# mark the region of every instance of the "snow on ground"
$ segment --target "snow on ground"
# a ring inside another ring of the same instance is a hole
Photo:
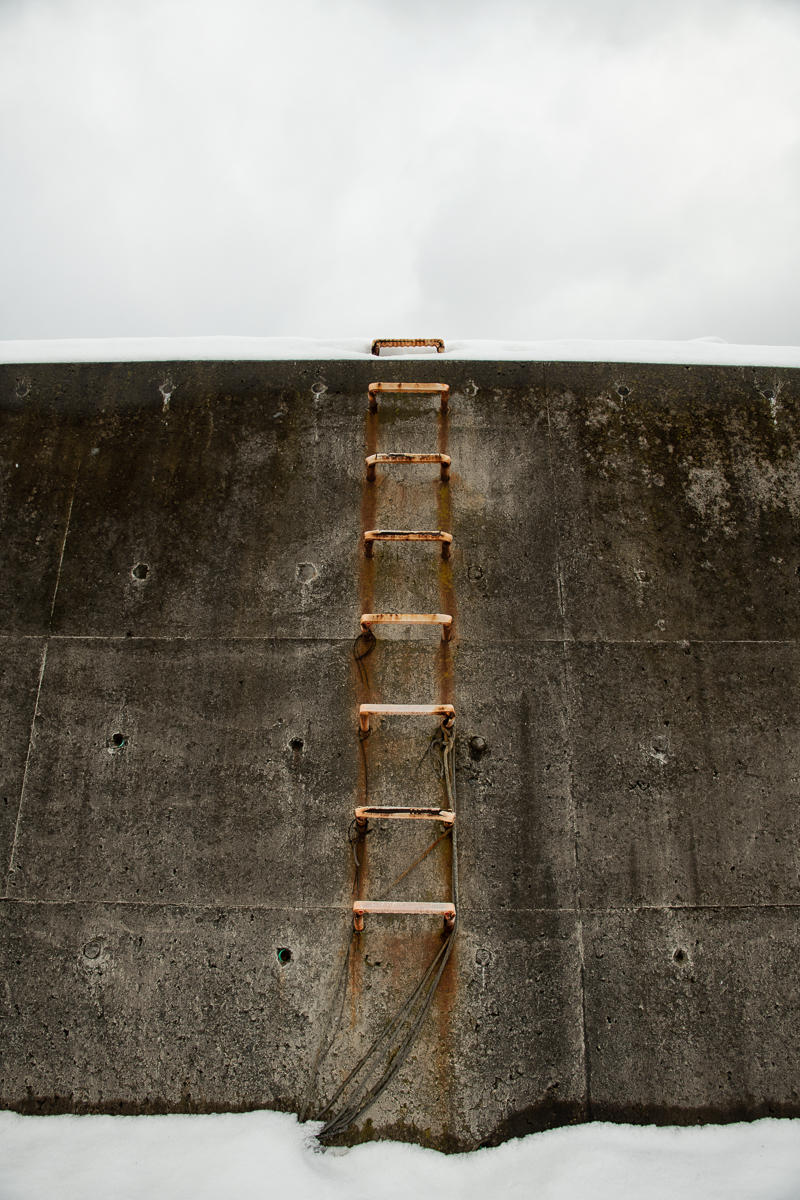
[[[83,1116],[26,1117],[0,1112],[0,1197],[4,1200],[433,1200],[529,1200],[797,1200],[800,1195],[800,1120],[765,1119],[749,1124],[687,1128],[638,1127],[597,1123],[555,1130],[508,1142],[497,1148],[453,1156],[394,1142],[371,1143],[350,1149],[321,1152],[312,1138],[319,1124],[300,1125],[293,1115],[268,1112],[242,1114],[137,1117]]]
[[[370,339],[334,339],[222,337],[132,338],[23,341],[0,341],[0,363],[22,364],[41,363],[237,360],[307,360],[373,359]],[[779,367],[800,367],[800,347],[758,346],[729,344],[717,338],[702,338],[690,341],[609,341],[577,340],[523,341],[446,340],[444,355],[437,355],[435,351],[410,354],[404,351],[382,352],[382,358],[400,355],[405,358],[444,358],[454,360],[568,361]]]

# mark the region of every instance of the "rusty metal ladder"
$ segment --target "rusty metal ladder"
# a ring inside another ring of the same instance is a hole
[[[359,898],[353,902],[353,926],[358,933],[364,929],[366,915],[429,915],[443,917],[445,930],[453,930],[456,919],[456,907],[454,901],[394,901]],[[378,716],[440,717],[443,730],[451,734],[455,721],[455,710],[453,704],[400,704],[366,703],[359,706],[359,736],[363,739],[370,735],[370,717]],[[354,814],[357,828],[365,834],[369,819],[438,821],[451,830],[455,822],[455,812],[448,808],[376,805],[365,804],[355,808]],[[405,453],[374,453],[366,457],[366,477],[368,487],[376,483],[376,468],[410,464],[434,464],[439,466],[441,483],[449,484],[451,459],[446,453]],[[360,624],[362,634],[373,634],[373,627],[386,624],[441,625],[443,641],[450,641],[454,617],[446,613],[361,613]],[[443,559],[448,559],[453,538],[450,531],[369,529],[362,532],[365,557],[372,558],[375,543],[381,541],[440,542]],[[368,401],[370,412],[377,412],[379,394],[439,395],[442,413],[447,413],[450,386],[444,383],[416,382],[405,383],[377,382],[368,386]]]

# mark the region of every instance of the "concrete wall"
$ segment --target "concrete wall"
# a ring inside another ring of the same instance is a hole
[[[460,897],[458,944],[415,1053],[353,1137],[390,1133],[450,1149],[473,1147],[554,1124],[595,1118],[681,1122],[800,1113],[798,866],[800,545],[799,372],[788,370],[386,360],[382,362],[218,363],[2,367],[0,735],[3,987],[1,1104],[25,1112],[148,1112],[301,1107],[347,945],[352,878],[348,825],[363,788],[355,719],[358,700],[456,700]],[[441,930],[428,918],[371,919],[354,945],[338,1039],[321,1072],[319,1094],[327,1096],[440,944]],[[416,768],[430,730],[425,722],[386,721],[368,743],[374,802],[439,801],[429,761]],[[350,654],[363,605],[456,613],[456,638],[444,651],[434,631],[381,635],[362,685]],[[429,826],[395,823],[368,836],[362,887],[375,896],[431,839]],[[381,546],[366,565],[358,538],[364,525],[453,528],[454,555],[443,568],[434,547]],[[373,379],[445,379],[454,390],[447,421],[430,400],[383,399],[376,419],[366,417],[366,385]],[[383,471],[371,490],[364,484],[364,451],[446,448],[454,460],[449,491],[430,467]],[[449,847],[443,842],[395,892],[407,898],[448,898]]]

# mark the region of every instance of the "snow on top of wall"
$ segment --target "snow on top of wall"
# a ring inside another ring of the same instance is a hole
[[[800,1120],[765,1119],[749,1124],[687,1128],[594,1124],[556,1129],[467,1154],[447,1156],[415,1146],[386,1141],[318,1154],[311,1139],[321,1124],[300,1125],[290,1113],[256,1112],[197,1116],[72,1116],[32,1117],[0,1112],[0,1192],[5,1200],[153,1200],[276,1200],[441,1200],[448,1197],[477,1200],[494,1195],[541,1200],[676,1200],[777,1200],[797,1196],[800,1183]]]
[[[355,338],[319,340],[302,338],[206,337],[33,340],[0,341],[0,364],[161,361],[324,360],[375,360],[370,352],[371,340]],[[800,347],[761,346],[730,344],[718,338],[701,338],[689,341],[634,340],[630,341],[574,340],[520,341],[446,340],[444,354],[438,356],[434,351],[411,354],[401,351],[383,351],[381,357],[469,360],[612,362],[692,365],[756,366],[781,368],[800,367]]]

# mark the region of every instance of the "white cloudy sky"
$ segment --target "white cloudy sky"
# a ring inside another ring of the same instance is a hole
[[[800,0],[250,0],[0,0],[0,338],[210,334],[367,336],[679,338],[715,335],[731,341],[800,344]]]

